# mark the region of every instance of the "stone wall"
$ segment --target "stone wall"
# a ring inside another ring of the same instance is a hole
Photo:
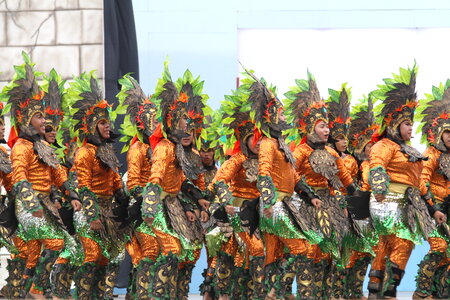
[[[65,79],[69,79],[74,75],[78,75],[84,71],[97,70],[98,79],[103,79],[103,0],[0,0],[0,89],[10,81],[14,73],[13,65],[22,64],[21,53],[22,49],[30,54],[32,61],[36,63],[36,70],[48,73],[53,67]]]

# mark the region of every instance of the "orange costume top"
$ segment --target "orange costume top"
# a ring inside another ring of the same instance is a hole
[[[220,168],[217,172],[210,186],[211,191],[213,189],[212,185],[218,181],[222,181],[228,185],[231,192],[234,197],[249,199],[254,199],[259,197],[259,192],[256,186],[256,181],[252,182],[248,182],[246,175],[246,170],[243,165],[248,158],[240,151],[224,162]]]
[[[8,173],[3,173],[5,172],[0,171],[0,177],[3,185],[6,191],[9,192],[12,190],[12,172]],[[2,146],[0,146],[0,151],[4,152],[5,153],[9,156],[9,155],[6,149]]]
[[[308,159],[314,150],[314,149],[306,143],[298,146],[294,150],[293,154],[296,160],[296,169],[300,177],[304,178],[306,182],[310,187],[315,188],[320,188],[329,187],[328,179],[321,174],[315,172],[311,166],[309,159]],[[345,167],[344,162],[339,156],[337,152],[331,148],[325,145],[325,148],[332,156],[336,158],[335,162],[337,167],[339,171],[337,175],[341,181],[344,186],[350,186],[353,182],[352,177]]]
[[[369,176],[370,167],[370,163],[368,160],[364,160],[361,164],[361,171],[360,190],[363,191],[371,191],[371,188],[368,180]]]
[[[45,164],[39,160],[38,156],[35,152],[33,146],[33,142],[27,140],[19,137],[13,148],[11,153],[12,169],[12,185],[24,180],[30,182],[33,190],[40,192],[50,193],[52,184],[56,184],[60,188],[67,180],[67,174],[59,164],[56,169]]]
[[[384,176],[379,176],[371,181],[372,192],[377,193],[379,189],[386,190],[381,193],[386,193],[390,183],[398,183],[419,188],[420,184],[420,175],[422,171],[422,161],[420,160],[413,162],[409,161],[409,155],[401,152],[401,146],[395,142],[387,138],[383,138],[373,146],[370,156],[370,172],[376,172],[382,168],[381,172],[385,172],[389,176],[389,181],[382,178],[378,179],[376,178]],[[374,185],[374,184],[381,187],[375,189]],[[370,178],[374,177],[371,174]]]
[[[280,191],[286,193],[293,194],[295,185],[299,179],[299,177],[295,171],[293,165],[287,161],[283,152],[279,148],[278,141],[273,138],[263,137],[261,141],[259,152],[259,176],[269,176],[272,178],[274,186]]]
[[[424,155],[429,159],[423,162],[423,168],[420,179],[420,189],[421,195],[425,195],[428,191],[428,186],[430,191],[433,196],[433,200],[436,200],[442,203],[449,194],[450,188],[450,181],[445,178],[443,174],[439,170],[439,159],[442,153],[442,152],[432,146],[431,146],[424,151]]]
[[[348,154],[347,154],[342,158],[341,158],[347,171],[348,171],[350,175],[354,180],[357,178],[358,174],[358,164],[356,160],[352,155]]]
[[[132,144],[127,154],[128,172],[127,187],[129,191],[133,190],[137,186],[145,187],[147,183],[151,173],[151,162],[147,155],[150,145],[143,143],[139,140]]]
[[[106,168],[97,156],[96,157],[97,146],[88,143],[78,149],[74,161],[74,169],[77,175],[79,189],[86,187],[96,195],[108,197],[113,195],[116,190],[122,188],[122,183],[120,175],[107,166]]]

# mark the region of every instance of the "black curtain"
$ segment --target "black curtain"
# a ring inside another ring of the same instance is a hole
[[[120,89],[118,81],[124,74],[132,72],[135,79],[139,82],[139,68],[137,42],[132,1],[130,0],[104,0],[104,39],[105,95],[106,99],[116,107],[118,102],[116,96]],[[128,277],[131,267],[130,258],[127,252],[126,258],[121,265],[119,274],[116,280],[116,286],[120,288],[126,287],[128,283]],[[126,172],[126,159],[125,154],[119,154],[123,144],[116,142],[115,146],[122,166],[120,170],[122,173]],[[117,133],[123,121],[123,116],[118,116],[114,125],[114,132]]]

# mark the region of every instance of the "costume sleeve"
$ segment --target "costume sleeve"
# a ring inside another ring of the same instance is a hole
[[[337,174],[339,178],[345,187],[346,187],[352,184],[353,183],[353,179],[350,173],[345,166],[344,161],[340,158],[338,157],[336,161],[336,164],[339,170],[338,174]]]
[[[238,172],[242,167],[243,160],[242,157],[244,156],[239,153],[234,155],[229,159],[224,162],[217,172],[213,180],[212,181],[211,185],[219,181],[222,181],[228,185],[229,185],[231,181]]]
[[[293,153],[293,155],[296,161],[295,168],[296,173],[301,176],[302,176],[304,172],[303,173],[304,168],[303,168],[305,161],[307,158],[307,157],[303,151],[302,152],[300,147],[296,147],[296,148]]]
[[[134,187],[140,186],[141,171],[143,163],[142,159],[143,159],[139,152],[137,148],[132,146],[127,155],[128,172],[127,173],[127,187],[129,191],[132,191]]]
[[[426,160],[422,161],[423,167],[421,174],[420,187],[420,191],[422,196],[426,195],[428,193],[429,185],[430,184],[433,173],[437,170],[438,166],[438,157],[432,152],[430,148],[429,148],[425,151],[424,156],[428,157],[428,160]]]
[[[173,149],[166,143],[163,141],[158,143],[153,152],[152,159],[152,163],[151,174],[149,182],[160,185],[164,178],[166,171],[167,166],[170,162],[169,160],[173,155]]]
[[[274,157],[275,145],[270,139],[264,138],[261,143],[258,157],[259,163],[259,174],[257,182],[257,187],[260,193],[260,198],[265,208],[269,208],[274,205],[277,199],[278,195],[271,176],[272,169]]]
[[[369,166],[369,161],[364,161],[361,165],[361,187],[361,191],[371,191],[371,188],[369,182],[368,183],[370,164]]]
[[[52,177],[56,186],[61,187],[68,179],[67,173],[65,169],[60,165],[57,165],[59,166],[55,169],[53,168],[51,169]]]
[[[262,176],[271,176],[272,169],[273,165],[274,153],[274,146],[273,142],[269,139],[267,138],[263,138],[261,142],[260,147],[258,158],[259,164],[259,175]]]
[[[387,194],[389,188],[390,182],[390,178],[386,171],[388,165],[394,154],[395,149],[383,139],[375,144],[371,150],[370,160],[369,183],[371,187],[372,193],[377,194]]]
[[[197,186],[200,190],[204,191],[206,190],[206,186],[204,173],[200,173],[202,174],[199,174],[198,179],[194,180],[193,179],[193,184]]]
[[[6,191],[9,192],[12,190],[12,172],[7,174],[6,174],[2,172],[2,183]]]

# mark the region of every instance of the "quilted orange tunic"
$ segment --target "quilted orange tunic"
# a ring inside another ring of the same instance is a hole
[[[49,193],[51,189],[51,185],[56,184],[59,188],[67,179],[67,174],[60,165],[56,169],[41,162],[38,157],[33,148],[33,142],[29,141],[25,139],[19,138],[13,148],[11,153],[12,169],[12,185],[23,180],[29,181],[32,185],[33,190],[41,192]]]
[[[105,196],[112,196],[115,190],[122,188],[122,182],[119,174],[115,172],[109,167],[106,168],[96,155],[97,146],[89,143],[78,149],[74,161],[74,165],[73,167],[77,175],[78,183],[78,188],[86,187],[96,195]]]
[[[434,197],[433,199],[441,202],[445,201],[443,199],[449,195],[450,187],[450,181],[445,179],[444,175],[438,172],[439,166],[439,157],[443,153],[431,145],[424,153],[424,157],[428,157],[428,161],[423,161],[423,168],[420,179],[420,187],[421,195],[425,195],[428,190],[427,184],[429,184],[430,191]]]
[[[127,154],[128,172],[127,187],[130,191],[134,188],[138,186],[144,187],[147,183],[151,173],[151,162],[147,156],[148,149],[150,148],[150,145],[143,143],[139,140],[130,146]]]
[[[237,197],[247,199],[254,199],[259,197],[259,192],[256,186],[256,182],[250,182],[246,180],[245,168],[243,167],[243,163],[248,159],[242,152],[238,152],[226,161],[225,161],[217,172],[210,186],[211,191],[212,190],[212,186],[215,182],[222,181],[229,185],[231,191],[234,197]]]

